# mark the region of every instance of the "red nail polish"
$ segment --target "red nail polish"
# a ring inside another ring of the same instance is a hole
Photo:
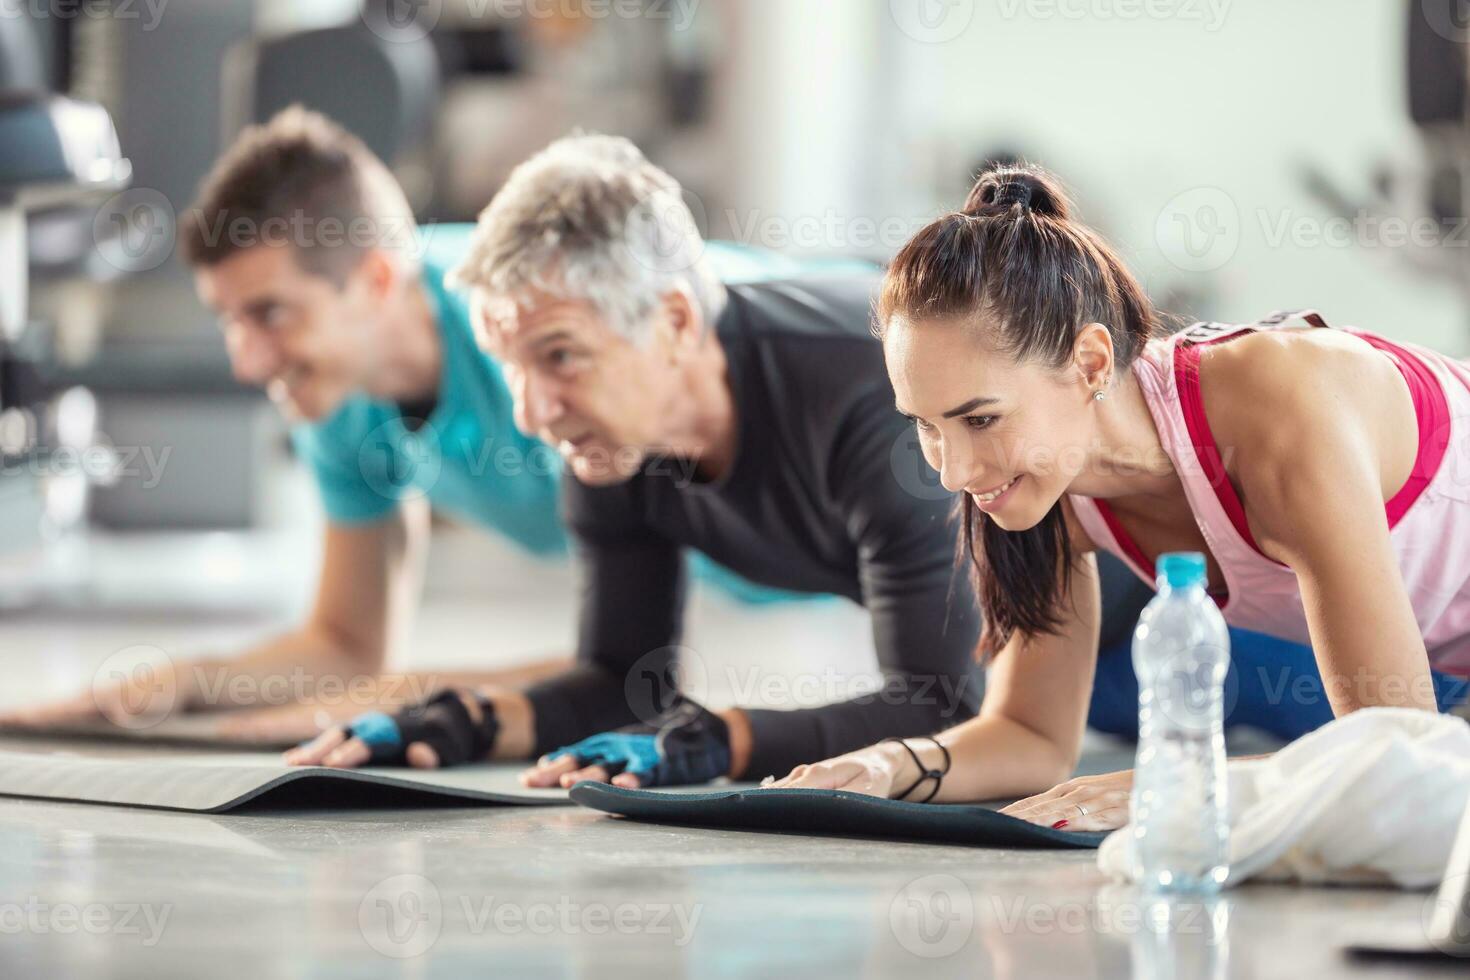
[[[1051,825],[1051,829],[1061,829],[1066,827],[1069,822],[1067,819],[1061,819]]]

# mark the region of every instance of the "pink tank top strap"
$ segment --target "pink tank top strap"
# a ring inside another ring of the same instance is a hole
[[[1249,528],[1243,505],[1233,486],[1204,411],[1200,380],[1200,360],[1204,349],[1246,333],[1278,328],[1289,319],[1289,315],[1277,312],[1255,324],[1230,325],[1206,323],[1196,324],[1182,333],[1173,348],[1173,372],[1181,411],[1202,473],[1232,525],[1253,551],[1261,552]],[[1314,328],[1327,326],[1314,312]]]
[[[1200,361],[1204,349],[1247,333],[1283,328],[1298,319],[1314,328],[1333,329],[1316,310],[1276,311],[1258,321],[1246,324],[1197,323],[1173,336],[1153,353],[1155,368],[1169,375],[1199,472],[1236,534],[1257,556],[1280,566],[1262,553],[1250,530],[1243,504],[1234,488],[1204,410],[1200,381]],[[1450,437],[1450,408],[1438,376],[1413,352],[1367,331],[1348,330],[1390,358],[1409,387],[1415,411],[1419,438],[1415,461],[1410,478],[1385,506],[1390,529],[1397,524],[1434,478],[1446,453]],[[1145,580],[1152,579],[1148,558],[1130,537],[1104,500],[1074,500],[1074,510],[1093,540],[1124,558]]]
[[[1243,333],[1280,328],[1297,317],[1317,328],[1332,329],[1316,310],[1278,311],[1256,323],[1235,328],[1211,329],[1221,325],[1199,324],[1182,333],[1174,352],[1174,369],[1181,408],[1204,473],[1236,530],[1257,554],[1261,551],[1249,528],[1242,502],[1230,481],[1204,411],[1200,387],[1199,363],[1203,348]],[[1409,388],[1415,411],[1419,438],[1416,457],[1409,480],[1385,506],[1390,529],[1396,525],[1435,476],[1449,442],[1449,406],[1442,387],[1431,369],[1411,352],[1383,338],[1364,331],[1345,331],[1364,340],[1392,360]]]
[[[1373,334],[1361,331],[1349,331],[1371,345],[1391,359],[1400,372],[1409,388],[1417,421],[1418,447],[1411,473],[1405,484],[1385,505],[1390,528],[1396,526],[1432,481],[1448,450],[1451,434],[1451,412],[1444,388],[1434,371],[1414,352]]]

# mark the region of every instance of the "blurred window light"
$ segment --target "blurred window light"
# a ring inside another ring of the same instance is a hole
[[[0,413],[0,456],[19,456],[27,452],[34,442],[35,426],[34,416],[29,410],[21,408],[12,408]]]
[[[360,0],[314,0],[310,3],[303,3],[298,0],[258,0],[255,24],[256,33],[263,35],[273,35],[348,24],[360,14]]]

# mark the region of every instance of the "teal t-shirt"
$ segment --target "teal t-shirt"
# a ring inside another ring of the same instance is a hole
[[[565,537],[557,511],[561,462],[552,448],[516,430],[510,393],[497,363],[480,351],[474,339],[466,298],[444,286],[447,273],[465,252],[472,225],[441,225],[424,228],[423,285],[434,309],[442,343],[441,378],[434,409],[415,431],[405,424],[399,404],[360,395],[348,399],[330,418],[294,428],[293,440],[298,453],[314,470],[327,514],[334,523],[355,524],[382,520],[404,500],[426,496],[434,508],[499,532],[535,553],[553,553],[565,548]]]
[[[405,424],[400,405],[359,394],[350,398],[328,419],[295,427],[291,435],[298,454],[314,471],[327,515],[336,524],[361,524],[385,519],[404,500],[426,497],[435,509],[501,533],[534,553],[553,554],[565,550],[567,540],[559,516],[559,484],[563,464],[554,449],[516,429],[513,419],[513,400],[498,364],[478,348],[473,335],[467,297],[446,287],[444,278],[466,252],[473,224],[441,224],[423,227],[422,281],[434,308],[443,346],[441,378],[434,409],[416,430]],[[816,274],[872,272],[871,264],[845,260],[801,261],[733,243],[709,242],[706,253],[722,279],[730,284]],[[758,599],[771,592],[744,582],[705,559],[700,577],[712,577],[741,598]]]

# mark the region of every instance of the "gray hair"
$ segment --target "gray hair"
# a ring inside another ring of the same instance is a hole
[[[580,135],[559,139],[517,167],[480,216],[466,257],[450,274],[451,285],[484,289],[496,295],[521,300],[532,289],[557,297],[590,302],[613,329],[637,344],[649,333],[650,318],[664,294],[682,290],[700,310],[708,326],[717,318],[725,302],[724,289],[704,254],[704,242],[677,180],[651,163],[628,139],[601,135]]]

